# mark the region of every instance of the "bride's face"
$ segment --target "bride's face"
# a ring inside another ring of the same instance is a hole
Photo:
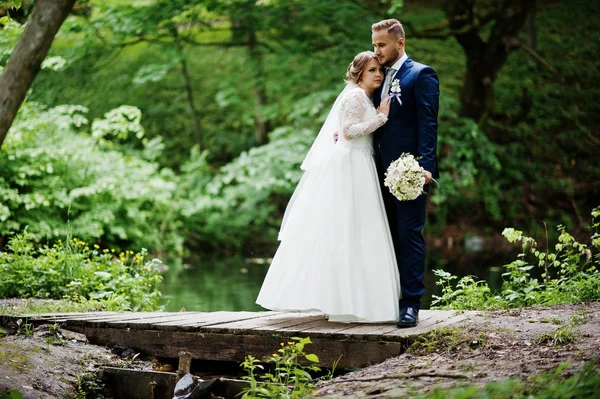
[[[371,59],[364,68],[360,78],[361,85],[366,88],[371,90],[371,91],[376,89],[380,86],[383,81],[384,76],[384,72],[383,68],[376,59]]]

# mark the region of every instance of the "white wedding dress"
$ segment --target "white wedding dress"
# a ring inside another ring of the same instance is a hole
[[[362,88],[352,85],[342,92],[328,119],[330,127],[340,132],[338,142],[333,145],[333,132],[322,129],[309,154],[318,152],[315,145],[321,140],[324,147],[329,139],[332,144],[317,162],[310,163],[307,156],[305,172],[286,210],[279,238],[281,242],[268,271],[256,302],[268,310],[320,312],[328,316],[330,321],[353,322],[395,322],[399,315],[400,283],[394,251],[373,156],[372,133],[388,119],[382,114],[378,115],[371,101]],[[352,137],[349,141],[341,131]]]

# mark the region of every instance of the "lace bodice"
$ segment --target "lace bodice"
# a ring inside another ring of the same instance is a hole
[[[356,87],[348,92],[343,99],[341,105],[342,113],[341,118],[342,134],[339,139],[341,142],[346,143],[352,146],[367,147],[372,148],[372,138],[369,134],[373,132],[387,122],[387,117],[383,114],[378,114],[371,101],[362,88]]]

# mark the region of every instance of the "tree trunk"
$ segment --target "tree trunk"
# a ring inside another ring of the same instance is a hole
[[[198,144],[202,150],[204,147],[204,143],[200,120],[194,99],[190,73],[184,53],[183,48],[177,37],[175,38],[180,57],[180,66],[183,78],[184,78],[184,86],[191,117],[194,125],[194,131],[197,144]]]
[[[265,83],[263,52],[256,33],[260,25],[260,11],[256,7],[256,0],[242,2],[239,9],[234,9],[234,13],[231,16],[233,29],[234,39],[243,43],[247,43],[246,48],[248,52],[254,80],[255,107],[254,110],[255,134],[254,145],[262,145],[268,143],[268,132],[270,129],[269,123],[265,122],[262,116],[262,109],[268,101]]]
[[[527,18],[527,22],[528,44],[529,48],[533,50],[533,51],[537,51],[537,34],[535,21],[536,11],[535,5],[529,14]],[[534,0],[531,1],[535,4]]]
[[[467,65],[464,82],[460,94],[460,115],[478,121],[484,119],[493,106],[493,80],[488,72],[489,68],[483,59],[476,54],[472,54],[467,60]]]
[[[269,127],[262,117],[262,108],[267,102],[267,97],[265,85],[265,79],[263,65],[263,54],[257,43],[255,31],[250,31],[248,50],[254,67],[255,83],[254,90],[256,99],[255,110],[255,145],[261,145],[266,144],[268,140],[268,133]]]
[[[5,139],[8,131],[25,97],[28,90],[35,78],[58,30],[73,7],[75,0],[36,0],[34,7],[25,29],[14,50],[0,78],[0,149]]]
[[[498,72],[506,61],[510,52],[514,47],[511,43],[523,26],[527,17],[535,6],[535,2],[526,0],[507,0],[496,2],[481,3],[495,5],[484,15],[477,15],[477,6],[481,6],[477,0],[448,0],[444,6],[451,33],[463,48],[467,58],[467,66],[464,83],[460,95],[461,104],[460,115],[482,122],[493,109],[494,94],[493,87]],[[494,23],[486,41],[482,37],[481,31],[485,29],[487,23]]]

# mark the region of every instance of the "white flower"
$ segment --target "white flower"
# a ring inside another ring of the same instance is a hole
[[[49,57],[43,60],[41,67],[43,69],[49,69],[54,71],[58,71],[64,68],[67,63],[67,60],[62,57],[58,56],[54,56],[56,57]]]
[[[401,90],[399,79],[394,79],[391,84],[390,92],[395,93],[393,94],[398,94],[402,91]]]
[[[391,101],[395,97],[399,104],[402,105],[401,96],[401,90],[400,83],[398,79],[394,79],[391,83],[390,91],[389,92],[389,97]]]
[[[423,189],[425,182],[425,178],[423,175],[423,169],[413,155],[406,153],[402,153],[400,157],[391,163],[385,174],[384,185],[389,188],[390,192],[400,201],[413,200],[425,192]]]

